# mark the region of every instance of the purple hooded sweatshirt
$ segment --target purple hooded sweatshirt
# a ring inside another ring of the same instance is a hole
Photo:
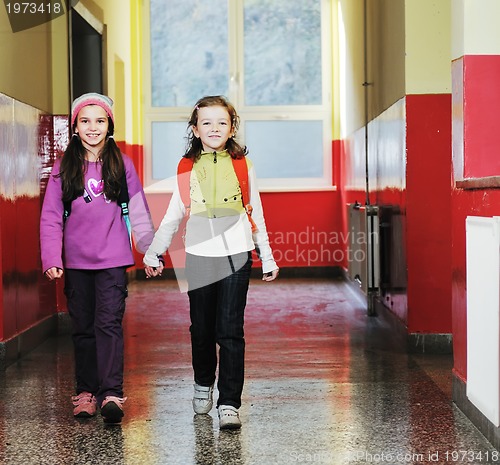
[[[73,201],[70,215],[64,225],[61,178],[57,176],[60,169],[60,159],[55,164],[48,182],[41,215],[40,232],[42,267],[44,272],[51,267],[94,270],[134,265],[134,260],[127,228],[117,201],[109,201],[104,194],[100,163],[92,162],[87,163],[87,171],[85,175],[85,193]],[[154,238],[154,229],[145,195],[132,161],[128,156],[123,155],[126,172],[127,185],[129,193],[129,213],[136,249],[143,254]]]

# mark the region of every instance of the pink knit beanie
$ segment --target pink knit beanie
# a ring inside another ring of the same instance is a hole
[[[74,100],[72,105],[71,114],[71,128],[73,126],[78,114],[82,108],[88,105],[97,105],[104,109],[113,122],[114,124],[114,119],[112,109],[113,104],[113,100],[107,96],[92,92],[84,94]]]

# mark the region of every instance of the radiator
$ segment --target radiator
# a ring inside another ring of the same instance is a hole
[[[500,217],[480,217],[468,216],[466,220],[466,264],[467,320],[467,377],[466,394],[469,400],[498,428],[500,422],[499,413],[500,394],[499,390],[500,352],[499,322],[500,302]]]
[[[380,269],[379,262],[379,229],[378,208],[375,206],[362,206],[358,204],[347,204],[348,232],[347,248],[348,270],[348,276],[350,280],[357,283],[366,295],[370,291],[378,289]]]

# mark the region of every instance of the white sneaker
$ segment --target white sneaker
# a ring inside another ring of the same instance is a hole
[[[241,421],[239,417],[238,409],[232,406],[226,405],[221,405],[218,407],[219,423],[220,429],[237,429],[241,428]]]
[[[192,403],[195,414],[208,414],[212,408],[213,404],[213,385],[208,387],[197,385],[199,384],[194,384],[194,394]]]

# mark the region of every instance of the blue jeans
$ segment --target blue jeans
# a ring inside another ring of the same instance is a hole
[[[186,275],[188,280],[191,324],[190,328],[192,347],[192,361],[195,383],[204,386],[211,386],[216,380],[217,356],[216,346],[219,345],[219,373],[218,386],[219,396],[217,405],[230,405],[236,408],[240,408],[244,379],[244,354],[245,350],[244,329],[244,313],[252,263],[251,251],[226,257],[203,257],[186,254]]]
[[[99,405],[109,395],[123,397],[123,379],[124,347],[122,323],[125,309],[125,300],[127,296],[127,279],[125,267],[98,270],[87,270],[65,269],[65,293],[67,297],[68,308],[73,324],[73,339],[75,359],[76,389],[77,394],[86,391],[95,394]]]

